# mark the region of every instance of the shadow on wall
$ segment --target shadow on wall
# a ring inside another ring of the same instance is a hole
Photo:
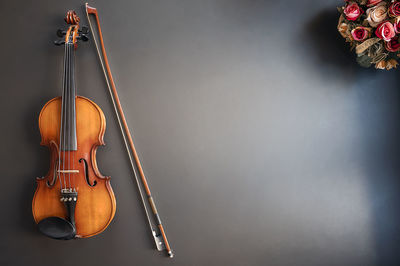
[[[318,66],[316,69],[325,77],[337,78],[335,75],[339,73],[345,76],[346,79],[353,77],[359,70],[368,71],[367,69],[361,69],[355,60],[356,56],[354,52],[350,50],[350,46],[344,40],[337,30],[337,25],[339,17],[339,14],[335,6],[330,9],[324,10],[317,14],[311,19],[305,23],[304,27],[297,39],[299,44],[298,47],[303,50],[303,54],[306,56],[305,61],[309,61],[310,64]]]
[[[358,109],[357,109],[360,128],[360,161],[363,165],[370,209],[372,233],[376,259],[376,265],[400,265],[400,137],[400,84],[400,74],[398,70],[384,71],[372,69],[375,71],[369,75],[359,75],[356,88]]]
[[[316,70],[325,78],[331,79],[330,83],[337,79],[337,74],[344,75],[339,78],[353,80],[347,89],[351,90],[347,97],[355,97],[354,102],[357,106],[357,115],[359,120],[360,156],[359,160],[364,170],[371,216],[371,225],[376,261],[376,265],[400,265],[400,151],[400,75],[399,70],[385,71],[377,70],[373,67],[366,69],[357,65],[355,52],[351,51],[349,46],[337,31],[337,24],[339,15],[335,7],[331,9],[322,11],[307,23],[298,39],[299,43],[310,64],[317,65]]]

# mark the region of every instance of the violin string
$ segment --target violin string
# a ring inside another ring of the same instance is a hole
[[[66,168],[66,159],[67,161],[66,155],[67,143],[66,143],[67,125],[67,120],[68,100],[68,89],[69,79],[68,75],[69,65],[69,46],[67,42],[67,51],[66,80],[66,84],[65,99],[64,104],[65,102],[64,111],[64,123],[63,146],[63,181],[65,190],[67,188],[66,181],[66,176],[65,172]]]
[[[70,48],[70,44],[68,44],[68,51],[69,49],[68,56],[68,82],[67,93],[66,120],[66,152],[66,160],[65,164],[67,172],[69,169],[68,165],[69,163],[69,151],[70,147],[69,142],[70,129],[69,125],[70,123],[69,119],[70,105],[70,65],[70,52],[71,54]],[[67,182],[67,178],[69,175],[69,173],[65,173],[66,177],[66,181],[68,185],[67,188],[69,187],[69,182]]]
[[[66,113],[64,110],[64,115],[63,119],[64,119],[63,123],[64,127],[63,142],[63,174],[62,172],[63,176],[64,187],[66,188],[66,180],[64,170],[65,172],[65,167],[66,151],[65,153],[66,146],[65,139],[66,117]],[[67,58],[67,62],[66,69],[67,67],[66,74],[67,74],[66,81],[66,91],[68,88],[68,78],[69,60],[69,47],[68,43],[66,44],[67,50],[66,48]],[[67,105],[68,99],[68,97],[65,97],[65,105]]]
[[[72,127],[73,123],[72,118],[73,120],[73,115],[72,111],[73,105],[72,107],[73,102],[72,95],[72,91],[74,87],[73,74],[74,61],[73,60],[74,50],[75,49],[71,48],[71,59],[70,80],[69,97],[70,101],[69,106],[69,129],[70,127],[69,136],[69,143],[68,162],[68,170],[70,170],[74,168],[70,168],[72,163],[71,160],[71,153],[73,153],[72,145],[73,139],[72,137],[74,128]],[[68,173],[69,185],[69,189],[72,190],[71,179],[71,173]]]
[[[73,106],[72,106],[74,102],[72,98],[73,94],[72,91],[74,88],[74,83],[73,78],[74,72],[73,74],[74,66],[74,60],[73,62],[74,51],[73,44],[71,47],[71,68],[70,72],[71,80],[71,84],[69,92],[70,94],[70,100],[69,117],[70,127],[69,147],[70,145],[69,152],[69,159],[68,166],[72,166],[72,162],[71,157],[72,159],[72,154],[74,151],[72,147],[76,147],[73,144],[73,132],[76,128],[73,128],[74,121],[73,120],[73,114],[72,110]],[[72,189],[71,180],[70,181],[70,190]],[[68,177],[71,178],[71,172]],[[69,170],[73,169],[75,168],[69,168]]]
[[[63,155],[62,166],[62,170],[61,174],[63,178],[63,185],[64,183],[65,185],[65,173],[64,175],[65,165],[65,142],[66,124],[66,114],[67,94],[68,73],[68,45],[67,43],[65,44],[66,48],[66,64],[65,81],[65,85],[64,104],[63,123],[63,147],[62,151]],[[64,185],[64,188],[66,188],[66,186]]]
[[[72,59],[73,53],[73,45],[71,45],[70,50],[71,50],[70,57],[70,79],[69,98],[70,101],[69,106],[69,138],[68,161],[68,170],[71,170],[71,153],[73,152],[72,147],[72,136],[73,132],[72,123],[73,125],[72,116],[72,105],[73,101],[72,100],[72,95],[73,83],[72,78],[73,72],[72,74],[73,63]],[[69,187],[71,191],[71,173],[68,173],[69,183]]]
[[[63,68],[64,66],[63,85],[63,89],[61,101],[61,108],[60,127],[59,146],[58,148],[59,150],[58,158],[57,175],[58,178],[60,183],[60,189],[62,190],[63,188],[62,183],[60,169],[61,171],[61,155],[62,145],[63,125],[64,107],[65,89],[65,85],[66,65],[66,53],[67,47],[65,44],[64,55],[64,60]]]
[[[72,151],[72,169],[75,169],[74,163],[75,157],[75,151]],[[73,173],[72,176],[72,187],[75,192],[75,173]]]
[[[70,162],[71,144],[72,124],[71,119],[71,86],[71,64],[72,66],[71,57],[71,44],[69,47],[70,52],[69,59],[70,66],[69,69],[69,79],[68,98],[69,102],[68,107],[68,132],[67,143],[68,149],[67,153],[68,157],[68,170],[71,170],[70,166]],[[68,179],[69,189],[71,189],[71,175],[68,171]]]
[[[72,117],[73,115],[73,121],[75,121],[75,125],[74,129],[76,132],[76,93],[75,80],[73,80],[72,83],[72,90],[74,90],[73,97],[73,102],[74,106],[72,106],[73,110]],[[75,76],[75,68],[74,70],[75,62],[75,53],[73,49],[72,56],[72,67],[73,65],[72,74],[74,78]],[[75,163],[74,165],[75,159],[75,153],[77,149],[77,147],[76,146],[76,150],[72,151],[72,169],[75,169]],[[72,176],[73,188],[75,192],[75,178],[76,174],[74,173]],[[77,141],[75,138],[73,140],[74,142]]]

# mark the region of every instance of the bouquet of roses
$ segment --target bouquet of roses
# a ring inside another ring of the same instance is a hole
[[[396,68],[398,64],[397,60],[400,60],[400,43],[399,39],[400,35],[400,0],[345,0],[345,6],[338,9],[341,14],[337,28],[339,32],[350,44],[352,49],[355,49],[357,56],[357,62],[364,67],[369,67],[374,64],[377,69],[388,69]]]

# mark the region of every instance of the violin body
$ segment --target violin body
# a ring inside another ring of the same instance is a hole
[[[76,113],[76,132],[77,146],[76,150],[67,152],[60,150],[59,145],[64,140],[60,140],[60,134],[62,106],[61,97],[54,98],[47,103],[40,112],[39,121],[39,127],[42,139],[41,144],[48,147],[51,153],[50,160],[50,169],[45,177],[37,179],[37,185],[32,204],[33,217],[37,223],[48,217],[60,217],[65,219],[69,218],[64,202],[60,198],[60,189],[65,188],[74,188],[78,194],[75,209],[75,217],[76,237],[83,238],[95,235],[105,230],[113,218],[116,210],[116,200],[110,184],[110,177],[102,176],[97,168],[96,155],[97,146],[104,145],[103,138],[106,126],[106,121],[103,112],[95,103],[88,99],[77,95],[75,99]],[[74,170],[74,173],[58,173],[60,167],[63,163],[69,166],[68,169]]]

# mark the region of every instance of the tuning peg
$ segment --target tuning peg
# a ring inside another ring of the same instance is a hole
[[[79,35],[78,38],[83,41],[85,41],[85,42],[89,40],[90,39],[86,36],[88,35],[86,35],[82,33],[82,34]]]
[[[88,27],[84,26],[83,27],[82,25],[81,30],[79,30],[79,32],[85,34],[89,33],[89,31]]]
[[[55,40],[54,43],[55,45],[59,46],[64,44],[66,42],[62,39],[58,39],[60,40]]]
[[[67,33],[63,30],[60,29],[56,31],[58,32],[56,33],[58,37],[62,37]]]

